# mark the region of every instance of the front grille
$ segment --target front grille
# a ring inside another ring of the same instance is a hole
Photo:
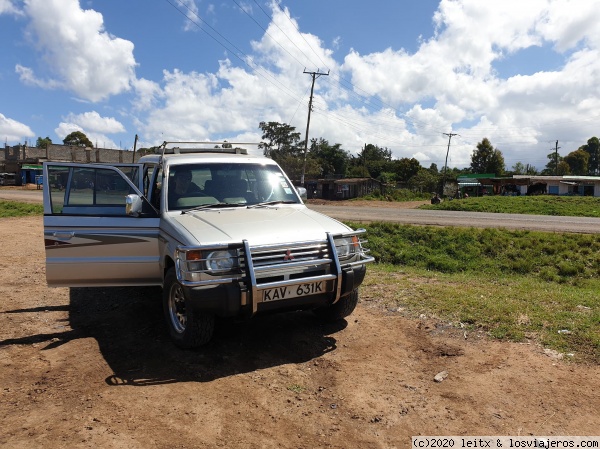
[[[327,242],[322,242],[299,243],[284,245],[251,247],[251,256],[255,267],[274,266],[280,266],[283,268],[287,265],[294,262],[317,261],[330,258]]]
[[[326,241],[300,242],[281,245],[267,245],[250,247],[250,256],[253,264],[257,285],[286,280],[307,278],[329,273],[332,260],[329,247]],[[242,256],[241,265],[245,266],[246,262]]]

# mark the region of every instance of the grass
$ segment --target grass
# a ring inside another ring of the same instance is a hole
[[[356,225],[351,223],[353,227],[366,227],[368,234],[369,246],[378,263],[369,268],[362,297],[369,294],[369,287],[378,286],[375,291],[390,292],[377,299],[392,310],[403,309],[411,316],[432,315],[441,320],[482,330],[494,338],[516,341],[533,340],[563,353],[573,353],[575,360],[600,362],[600,235],[558,234],[541,232],[462,228],[440,228],[378,223]]]
[[[594,279],[583,286],[550,283],[525,276],[483,276],[475,273],[447,274],[410,267],[399,267],[395,265],[377,264],[369,268],[368,274],[362,288],[362,298],[368,297],[374,286],[378,287],[376,291],[386,291],[391,293],[379,299],[388,310],[403,310],[409,317],[418,317],[423,314],[471,331],[480,330],[497,339],[520,342],[533,341],[565,354],[572,354],[569,359],[582,362],[600,363],[600,301],[598,297],[600,282]]]
[[[426,205],[420,207],[423,209],[429,209],[476,212],[507,213],[564,216],[593,217],[600,217],[600,198],[594,197],[538,195],[540,196],[492,196],[474,197],[458,200],[446,200],[437,205]]]
[[[0,200],[0,218],[15,217],[19,217],[35,215],[43,215],[43,206],[39,204],[34,204],[18,202]]]

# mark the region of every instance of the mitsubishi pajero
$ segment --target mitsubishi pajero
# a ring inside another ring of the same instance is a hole
[[[317,314],[329,320],[340,320],[352,313],[358,301],[358,288],[364,279],[367,263],[374,261],[363,247],[364,230],[353,230],[338,221],[306,208],[299,193],[279,166],[270,158],[253,156],[241,148],[208,148],[193,142],[164,142],[158,154],[144,156],[135,164],[117,164],[46,162],[44,166],[44,229],[47,283],[51,286],[87,287],[127,286],[162,286],[163,308],[170,335],[178,347],[191,348],[207,343],[212,337],[216,317],[248,318],[264,312],[312,309]]]

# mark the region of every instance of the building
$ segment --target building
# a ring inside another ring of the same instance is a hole
[[[89,163],[96,162],[123,163],[132,163],[139,159],[140,155],[129,150],[121,150],[72,146],[55,144],[51,144],[46,148],[30,147],[26,145],[5,146],[4,151],[0,151],[0,172],[7,173],[15,173],[18,185],[33,183],[39,184],[42,166],[43,161],[56,161]]]
[[[310,192],[313,194],[308,196],[330,200],[340,200],[356,198],[367,195],[374,192],[382,193],[383,185],[381,182],[371,178],[342,178],[340,179],[319,179],[316,183],[306,183],[316,187],[316,191]]]
[[[514,175],[510,177],[497,177],[487,174],[485,175],[472,175],[458,178],[458,186],[462,193],[473,191],[478,195],[483,194],[508,195],[547,194],[561,196],[574,195],[600,197],[600,176],[578,176],[572,175],[556,176],[534,175]]]

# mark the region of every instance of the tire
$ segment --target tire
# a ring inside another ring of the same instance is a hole
[[[182,286],[177,280],[174,268],[170,268],[166,274],[163,290],[163,309],[170,336],[176,345],[185,349],[191,349],[199,347],[209,342],[213,336],[215,323],[215,318],[213,314],[205,313],[195,310],[191,306]]]
[[[321,318],[327,321],[338,321],[345,318],[353,313],[358,303],[359,299],[358,289],[354,289],[350,294],[340,298],[338,302],[330,306],[318,308],[314,310],[314,313]]]

